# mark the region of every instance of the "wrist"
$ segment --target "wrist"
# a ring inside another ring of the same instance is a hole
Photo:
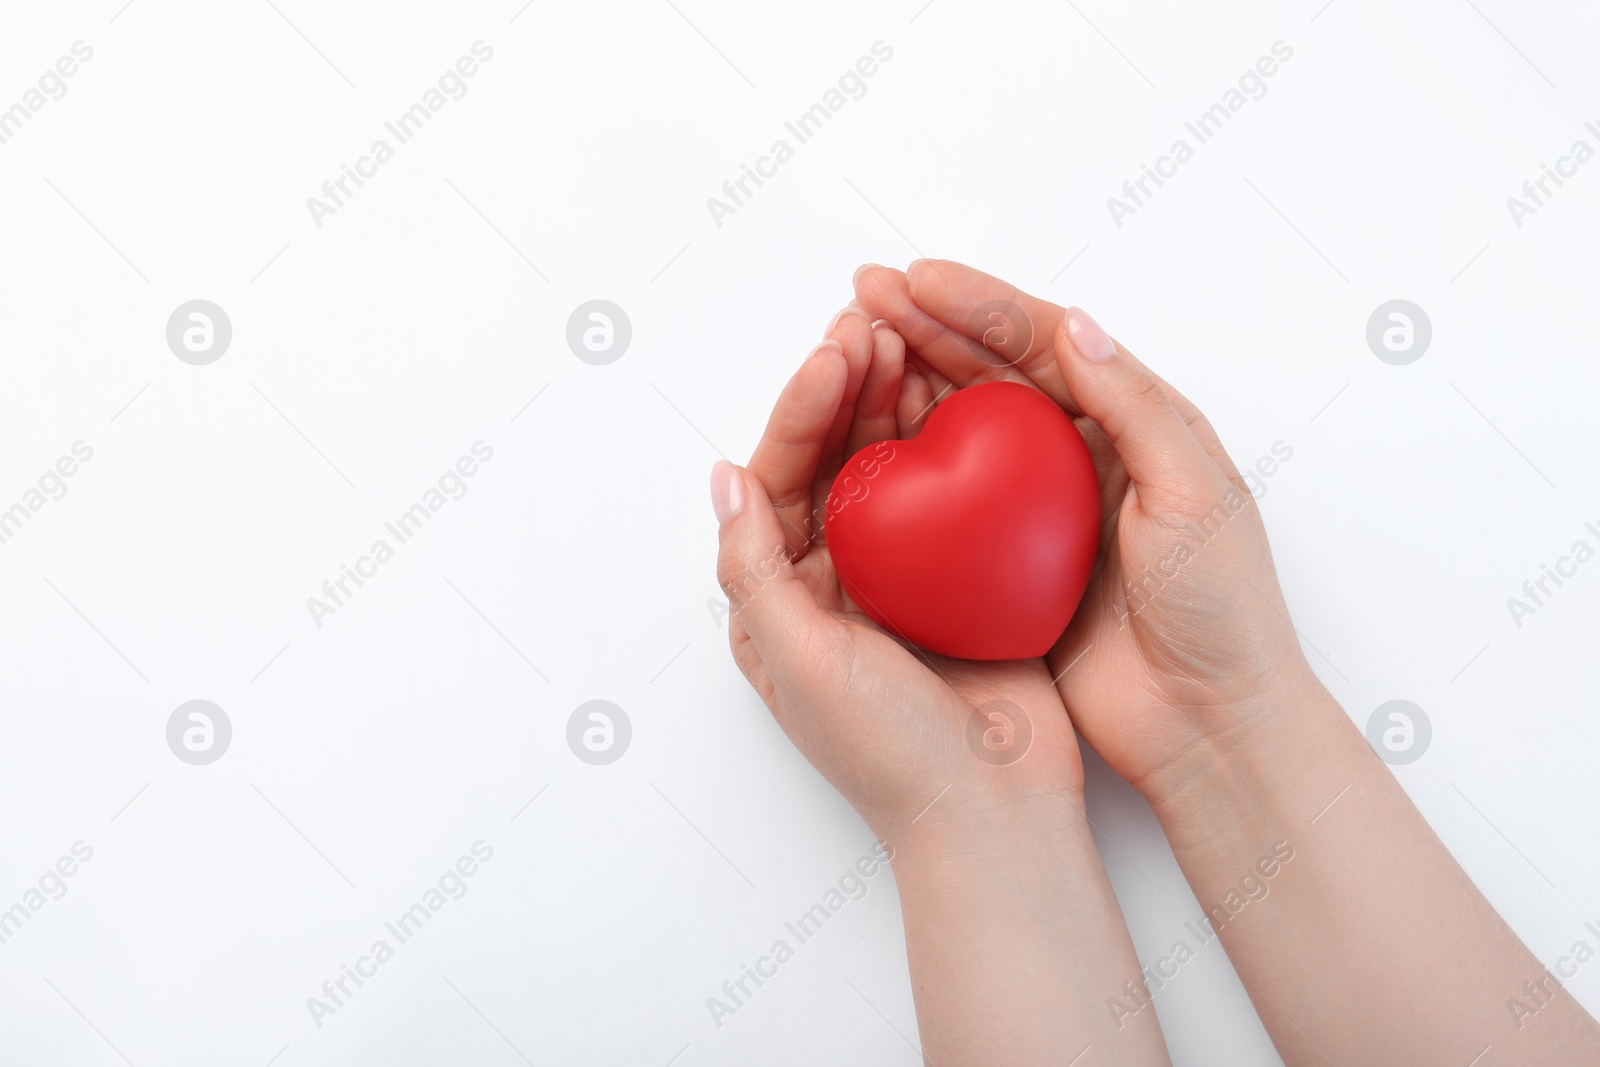
[[[999,803],[972,803],[968,796],[935,817],[950,795],[919,819],[900,828],[888,840],[906,933],[907,958],[926,1059],[939,1064],[1068,1063],[1092,1043],[1098,1062],[1167,1063],[1154,1011],[1121,1021],[1102,1006],[1139,974],[1139,963],[1078,799],[1062,791],[1013,790]]]
[[[973,758],[964,753],[941,762],[934,775],[919,774],[920,781],[851,800],[857,810],[881,841],[901,841],[922,848],[973,851],[991,842],[1026,836],[1074,819],[1081,822],[1084,806],[1084,783],[1078,740],[1057,706],[1058,730],[1027,732],[1027,748],[1018,756],[995,760],[986,757],[987,750]],[[977,751],[978,743],[969,732],[966,743]]]
[[[1142,790],[1176,850],[1192,844],[1210,847],[1233,837],[1249,838],[1240,842],[1253,848],[1259,835],[1304,827],[1373,759],[1369,746],[1328,691],[1308,670],[1305,677],[1241,719],[1236,729],[1212,737],[1145,783]]]
[[[954,786],[919,814],[887,826],[873,825],[877,834],[890,848],[898,880],[904,884],[926,880],[966,882],[1029,864],[1042,864],[1056,857],[1068,857],[1080,837],[1093,850],[1092,840],[1087,837],[1082,796],[1063,791],[1044,794],[964,796]]]

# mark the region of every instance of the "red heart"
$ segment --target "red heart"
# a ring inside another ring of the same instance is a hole
[[[936,409],[917,438],[869,445],[849,460],[834,481],[828,503],[825,538],[843,588],[862,610],[888,631],[935,653],[976,660],[1004,660],[1042,656],[1054,645],[1074,613],[1091,575],[1100,534],[1100,488],[1089,450],[1068,415],[1041,391],[1012,382],[992,382],[960,390]]]

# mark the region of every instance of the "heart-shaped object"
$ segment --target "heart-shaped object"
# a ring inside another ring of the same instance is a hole
[[[848,460],[832,485],[825,522],[828,549],[844,589],[858,606],[889,632],[935,653],[975,660],[1005,660],[1042,656],[1054,645],[1074,613],[1090,578],[1100,535],[1100,487],[1089,450],[1068,415],[1041,391],[1012,382],[993,382],[962,389],[938,406],[917,438],[870,445]]]

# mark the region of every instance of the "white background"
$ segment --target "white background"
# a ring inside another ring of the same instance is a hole
[[[1505,602],[1600,520],[1595,455],[1597,161],[1516,228],[1505,201],[1600,119],[1596,13],[1580,4],[1342,0],[1265,4],[824,3],[778,7],[696,0],[601,4],[316,5],[299,0],[8,5],[0,45],[0,108],[12,105],[79,39],[94,56],[1,150],[0,508],[11,506],[79,439],[95,456],[0,551],[0,908],[11,906],[79,839],[95,854],[0,952],[0,1062],[85,1064],[914,1064],[916,1031],[894,888],[882,874],[719,1030],[705,1004],[872,845],[864,825],[790,747],[732,665],[719,616],[706,468],[748,455],[778,389],[842,303],[858,263],[956,257],[1094,315],[1206,410],[1242,466],[1282,441],[1294,449],[1262,500],[1288,596],[1314,666],[1360,724],[1383,700],[1415,700],[1433,721],[1432,748],[1396,773],[1449,846],[1542,960],[1553,962],[1600,917],[1595,646],[1600,561],[1516,627]],[[1090,813],[1142,957],[1164,955],[1199,911],[1143,803],[1090,758]],[[1278,1063],[1220,946],[1210,944],[1158,996],[1176,1063]],[[704,203],[881,39],[894,56],[796,157],[719,229]],[[480,439],[495,455],[414,540],[318,629],[305,604]],[[1114,225],[1105,203],[1281,39],[1294,57],[1139,213]],[[494,58],[337,213],[315,226],[305,204],[481,38]],[[305,1005],[480,838],[495,857],[320,1029]],[[180,363],[163,336],[172,309],[194,297],[216,301],[232,318],[233,346],[209,367]],[[632,748],[609,767],[580,763],[564,741],[572,709],[597,697],[618,702],[633,722]],[[567,316],[591,298],[615,300],[632,318],[632,347],[607,367],[581,363],[564,342]],[[218,763],[190,767],[166,747],[167,717],[195,697],[226,708],[235,736]],[[1391,367],[1366,347],[1367,316],[1394,297],[1423,306],[1435,336],[1419,362]],[[1600,1008],[1599,963],[1568,983],[1590,1011]]]

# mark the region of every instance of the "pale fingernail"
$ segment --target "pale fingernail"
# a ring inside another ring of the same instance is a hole
[[[873,263],[867,263],[857,268],[852,277],[852,285],[856,283],[864,272],[870,269],[879,269],[880,265]]]
[[[1106,363],[1117,355],[1115,344],[1097,322],[1081,309],[1073,308],[1068,311],[1067,331],[1074,346],[1081,356],[1090,362]]]
[[[911,262],[906,269],[906,274],[908,279],[912,276],[921,265],[930,262],[924,258],[920,258]]]
[[[842,356],[843,352],[842,345],[837,341],[829,339],[820,343],[816,346],[808,353],[804,362],[808,361],[826,350],[836,352]]]
[[[871,325],[874,330],[882,327],[893,328],[893,324],[889,320],[880,318],[872,321]]]
[[[711,469],[711,492],[713,508],[719,525],[724,525],[739,514],[744,504],[744,486],[739,470],[730,461],[720,460]]]
[[[836,313],[829,322],[824,332],[824,336],[829,337],[843,316],[848,315],[859,315],[866,318],[865,312],[857,306],[846,306]]]

